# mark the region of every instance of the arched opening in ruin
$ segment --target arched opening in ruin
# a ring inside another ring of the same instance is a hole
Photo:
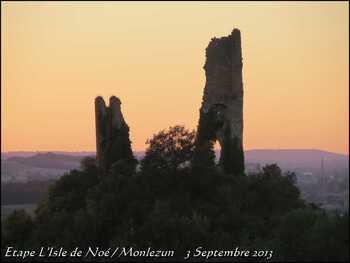
[[[215,140],[214,146],[215,158],[215,162],[218,166],[220,160],[221,150],[221,146],[218,140]]]

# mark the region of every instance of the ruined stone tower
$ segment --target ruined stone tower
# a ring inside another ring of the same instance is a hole
[[[206,81],[202,103],[200,111],[200,118],[198,128],[196,145],[195,158],[205,161],[200,155],[204,152],[208,152],[217,139],[221,147],[220,164],[224,171],[228,173],[240,174],[244,172],[244,160],[243,145],[242,141],[243,137],[243,98],[242,65],[241,38],[239,29],[234,29],[230,35],[222,38],[213,38],[210,42],[206,50],[206,61],[204,66],[206,78]]]
[[[98,166],[102,174],[106,174],[113,165],[118,165],[124,162],[134,162],[135,160],[133,155],[129,138],[129,128],[124,119],[121,110],[121,102],[118,97],[112,96],[109,101],[109,107],[106,106],[102,97],[96,97],[95,102],[96,135],[96,150],[97,154],[96,157]]]

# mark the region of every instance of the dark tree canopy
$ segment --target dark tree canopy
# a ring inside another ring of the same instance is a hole
[[[149,145],[146,151],[145,156],[141,162],[141,166],[143,170],[167,170],[165,169],[175,170],[187,165],[189,165],[193,155],[194,150],[195,130],[189,131],[183,126],[177,125],[172,127],[167,130],[163,130],[156,134],[149,140],[145,143]]]
[[[194,132],[189,132],[183,127],[175,126],[154,136],[150,143],[149,149],[141,170],[130,174],[129,163],[121,163],[112,168],[107,176],[100,176],[93,158],[85,159],[82,163],[82,170],[73,170],[63,176],[50,187],[48,198],[40,204],[33,218],[24,211],[17,211],[4,219],[2,226],[2,238],[1,247],[3,256],[7,246],[27,248],[39,250],[41,246],[55,246],[73,250],[77,246],[83,249],[89,246],[97,246],[106,249],[112,246],[127,247],[131,246],[143,249],[149,247],[176,251],[177,257],[171,260],[184,261],[185,251],[201,246],[209,250],[220,250],[231,249],[237,246],[251,250],[274,250],[271,261],[349,261],[348,215],[337,215],[327,214],[315,205],[306,204],[300,197],[300,193],[295,184],[295,175],[291,173],[284,174],[276,164],[264,166],[261,172],[247,176],[233,176],[219,169],[195,169],[191,167],[179,169],[182,163],[192,159]],[[135,260],[135,258],[120,258],[123,262]],[[141,262],[146,259],[138,258]],[[97,260],[92,258],[85,260]]]

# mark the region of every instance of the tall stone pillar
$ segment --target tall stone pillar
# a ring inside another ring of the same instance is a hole
[[[102,174],[106,174],[113,164],[117,164],[123,161],[135,161],[132,151],[129,136],[129,128],[124,119],[121,110],[121,103],[118,97],[112,96],[109,101],[109,107],[106,106],[102,97],[97,97],[95,100],[95,110],[96,132],[96,156],[97,164]]]
[[[206,50],[206,61],[204,66],[206,78],[202,103],[200,111],[200,117],[197,136],[195,158],[203,151],[207,151],[212,146],[214,141],[218,140],[221,147],[220,165],[226,173],[242,174],[244,170],[243,135],[243,94],[241,36],[239,29],[234,29],[230,35],[222,38],[213,38],[210,42]]]

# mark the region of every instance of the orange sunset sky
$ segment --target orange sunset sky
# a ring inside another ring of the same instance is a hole
[[[257,149],[312,148],[348,154],[349,110],[349,19],[347,2],[140,2],[1,2],[1,151],[46,151],[53,150],[76,151],[95,151],[94,97],[101,95],[106,99],[112,94],[121,98],[124,117],[129,125],[133,150],[142,150],[146,148],[145,141],[156,132],[171,125],[183,124],[188,128],[196,128],[205,80],[203,67],[205,60],[205,49],[212,37],[227,36],[235,26],[241,30],[243,55],[244,105],[244,149]]]

